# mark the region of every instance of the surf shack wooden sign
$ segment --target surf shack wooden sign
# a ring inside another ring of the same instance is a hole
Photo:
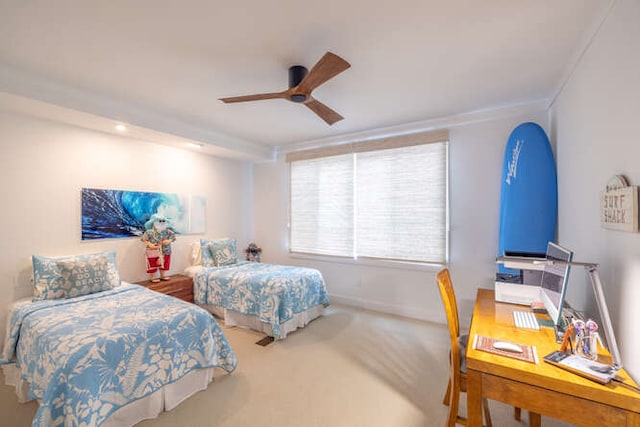
[[[629,186],[626,178],[621,175],[615,175],[608,183],[605,190],[601,192],[600,203],[600,221],[603,228],[632,232],[638,232],[638,190],[637,186]]]

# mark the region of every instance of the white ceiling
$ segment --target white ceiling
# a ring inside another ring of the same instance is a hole
[[[84,0],[0,0],[0,90],[159,132],[267,159],[275,148],[283,149],[295,144],[479,111],[552,99],[615,0],[324,0],[320,1],[262,0],[135,0],[88,1]],[[330,127],[304,106],[279,99],[236,104],[222,104],[220,97],[286,90],[289,65],[311,66],[328,50],[350,61],[351,68],[314,90],[314,96],[346,118]]]

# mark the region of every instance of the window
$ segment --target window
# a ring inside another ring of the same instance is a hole
[[[353,214],[354,208],[353,155],[346,154],[291,163],[290,200],[290,224],[291,236],[290,247],[292,251],[297,252],[354,257],[354,229]]]
[[[447,257],[447,164],[448,132],[442,131],[402,136],[301,152],[291,153],[286,157],[290,164],[290,252],[305,253],[358,258],[368,258],[445,264]]]

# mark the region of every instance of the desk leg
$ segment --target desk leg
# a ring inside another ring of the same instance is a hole
[[[541,415],[533,412],[529,411],[528,416],[529,414],[529,426],[532,427],[541,427]]]
[[[482,375],[480,372],[468,369],[467,374],[467,427],[482,427]]]

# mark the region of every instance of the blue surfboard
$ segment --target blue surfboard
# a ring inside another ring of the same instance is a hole
[[[545,253],[549,241],[555,241],[558,202],[556,165],[548,138],[544,130],[537,123],[528,122],[519,125],[512,132],[507,142],[505,150],[501,187],[500,218],[498,256],[504,256],[506,252]],[[498,273],[517,275],[518,271],[507,269],[500,263]]]

